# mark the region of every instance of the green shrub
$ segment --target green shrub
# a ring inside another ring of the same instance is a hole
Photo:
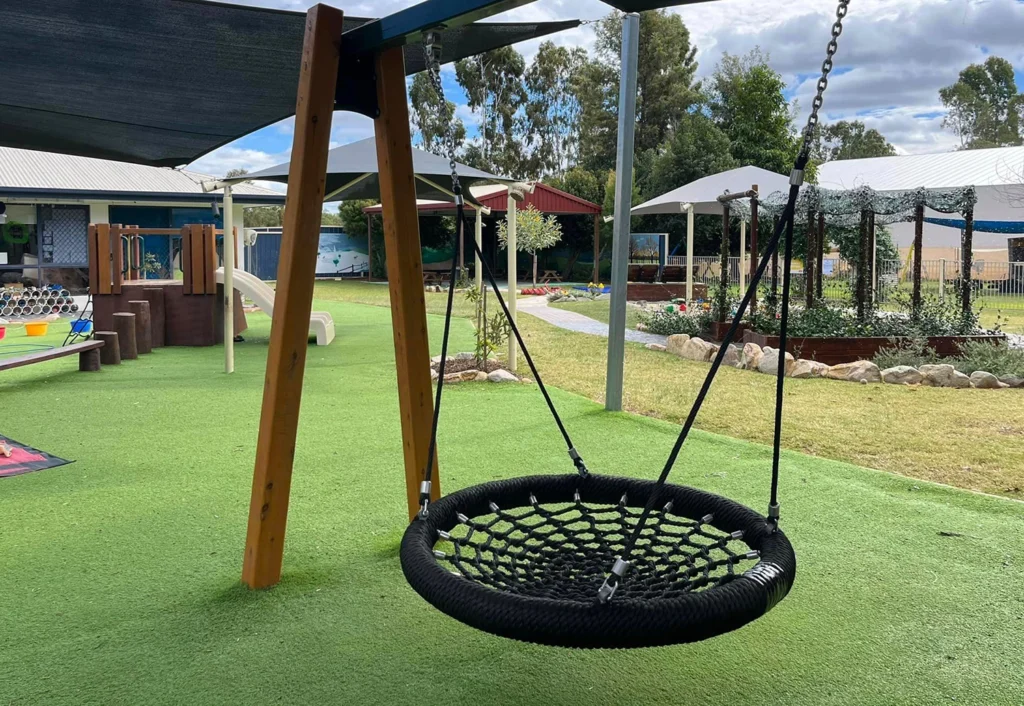
[[[916,367],[937,362],[939,357],[934,349],[928,346],[926,338],[921,337],[903,338],[904,339],[890,338],[891,346],[881,350],[874,356],[873,360],[882,370],[898,366],[907,366]]]
[[[971,335],[979,332],[978,317],[974,313],[964,316],[954,302],[943,303],[935,299],[925,299],[916,317],[905,311],[889,312],[870,310],[866,312],[863,318],[858,318],[853,309],[824,302],[820,302],[810,309],[791,307],[789,318],[789,335],[800,337],[885,337],[890,338]],[[777,307],[765,300],[749,321],[756,332],[768,335],[777,335],[781,324]],[[898,301],[902,309],[904,302]]]
[[[709,312],[701,311],[694,313],[687,313],[681,312],[674,308],[673,310],[641,310],[638,314],[639,321],[648,332],[661,335],[686,334],[692,336],[700,336],[712,319]]]
[[[971,341],[960,344],[961,355],[950,361],[959,371],[969,375],[976,371],[983,370],[998,376],[1011,376],[1024,377],[1024,350],[1010,348],[1008,344],[1003,342],[997,344],[981,341]]]

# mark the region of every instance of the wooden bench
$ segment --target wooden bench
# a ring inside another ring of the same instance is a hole
[[[100,371],[100,350],[104,345],[103,341],[92,340],[86,342],[73,344],[63,347],[40,351],[16,357],[0,360],[0,371],[8,370],[41,362],[48,361],[75,354],[79,354],[79,370],[89,372]]]

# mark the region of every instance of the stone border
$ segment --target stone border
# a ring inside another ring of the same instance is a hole
[[[527,383],[533,382],[526,378],[522,378],[503,368],[499,368],[489,372],[473,369],[465,370],[446,374],[443,381],[447,384],[472,381],[481,382],[506,383],[506,382]],[[441,360],[441,355],[431,358],[431,380],[436,383],[440,373],[432,367],[439,364]],[[463,352],[447,358],[447,361],[452,361],[476,358],[475,354],[470,352]]]
[[[877,383],[933,387],[989,389],[1024,388],[1024,378],[1009,376],[998,377],[985,371],[977,371],[969,376],[958,371],[950,364],[923,365],[918,368],[898,366],[881,371],[874,362],[862,360],[829,366],[813,360],[796,359],[788,351],[785,355],[787,376],[798,379],[823,378],[866,384]],[[770,347],[762,347],[748,341],[742,346],[730,344],[722,365],[772,375],[777,374],[779,363],[779,351]],[[710,362],[720,350],[718,345],[684,334],[668,336],[666,345],[650,343],[645,346],[649,350],[668,352],[681,358],[701,362]]]

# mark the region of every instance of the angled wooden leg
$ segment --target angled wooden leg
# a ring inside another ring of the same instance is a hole
[[[383,212],[384,238],[392,312],[409,516],[414,517],[418,509],[419,487],[428,456],[433,407],[422,267],[406,90],[403,50],[399,47],[384,52],[377,58],[377,86],[380,116],[375,122],[379,177]],[[441,491],[435,456],[431,496],[435,500]]]
[[[298,90],[295,127],[278,272],[275,314],[271,331],[242,577],[250,588],[265,588],[280,580],[290,486],[298,422],[322,210],[343,16],[341,10],[318,4],[308,11]]]

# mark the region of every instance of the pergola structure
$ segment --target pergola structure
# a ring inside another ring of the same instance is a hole
[[[959,298],[961,309],[965,316],[971,313],[973,235],[974,231],[974,213],[978,198],[974,186],[940,189],[922,187],[910,190],[876,191],[866,185],[848,190],[835,190],[806,185],[801,191],[796,207],[799,214],[807,214],[807,256],[805,264],[805,286],[806,306],[811,307],[822,295],[822,266],[825,242],[825,229],[828,224],[859,229],[859,241],[855,298],[858,314],[863,316],[874,297],[876,234],[876,226],[909,221],[914,222],[912,311],[918,312],[922,305],[923,227],[928,214],[959,214],[962,218]],[[778,215],[784,206],[786,195],[779,190],[758,201],[760,206],[766,212]]]

